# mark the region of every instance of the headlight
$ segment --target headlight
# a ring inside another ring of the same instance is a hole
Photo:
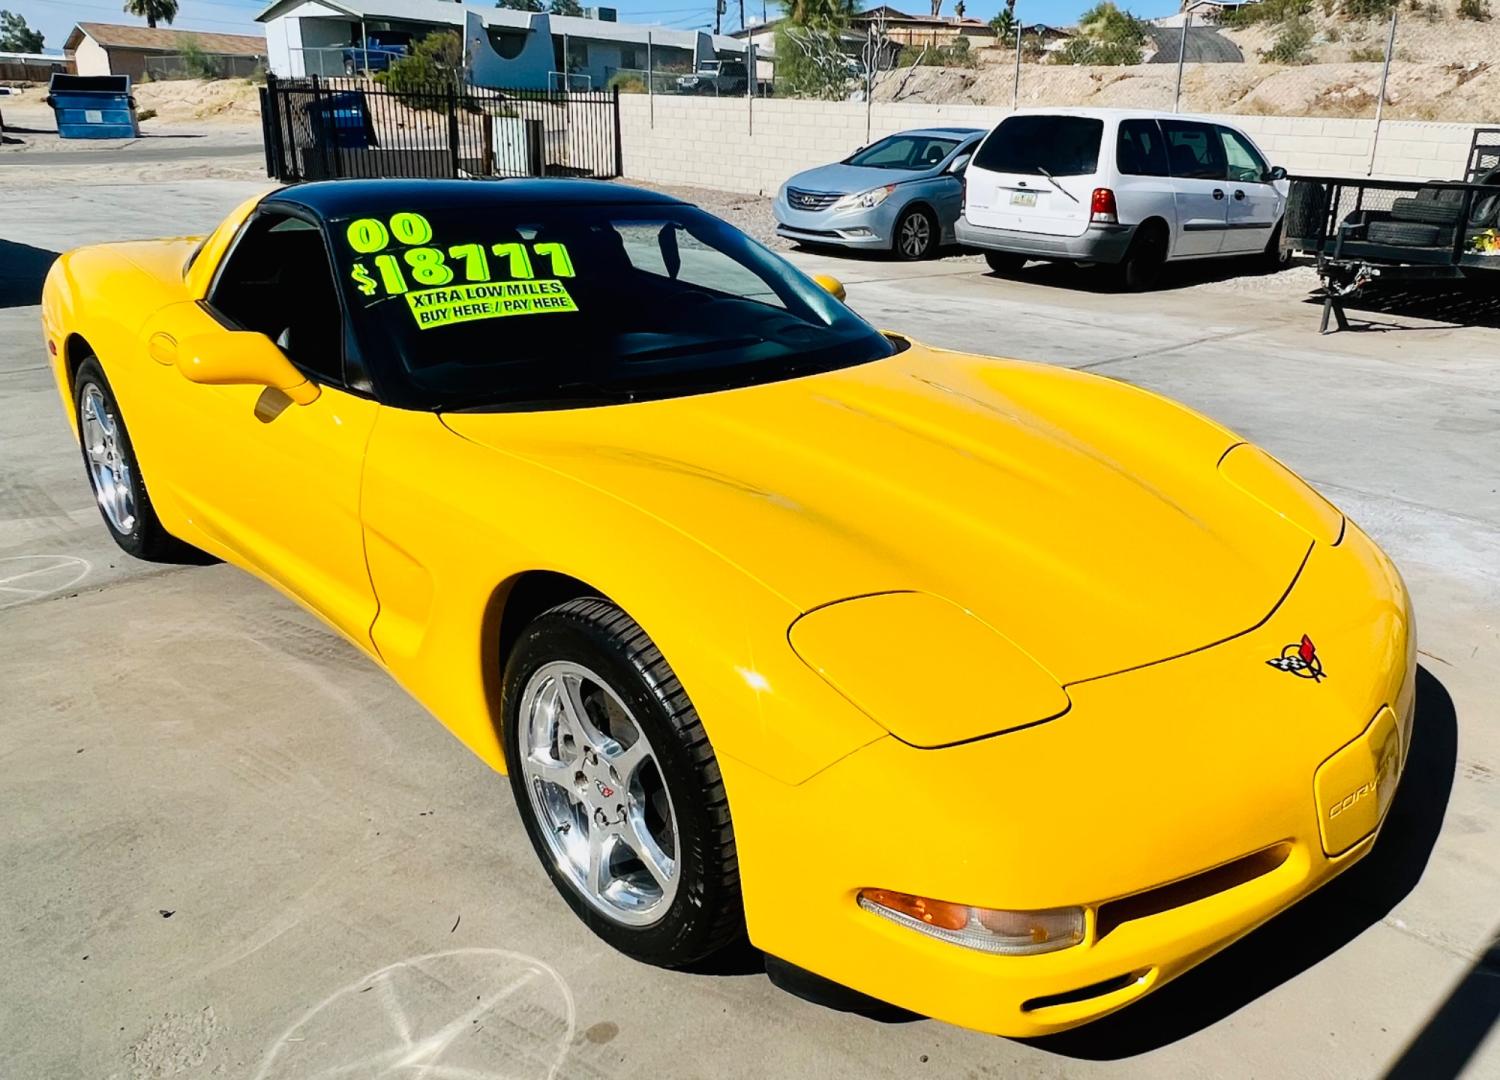
[[[885,200],[895,189],[895,185],[887,185],[867,191],[844,196],[831,205],[830,209],[834,211],[855,208],[873,208]]]
[[[1081,943],[1084,937],[1085,917],[1083,907],[1072,907],[1030,911],[996,910],[946,902],[883,889],[866,888],[858,893],[858,905],[865,910],[938,939],[984,952],[1009,955],[1024,955],[1051,952]]]
[[[1320,542],[1335,546],[1342,537],[1344,525],[1343,514],[1294,473],[1264,451],[1248,443],[1240,443],[1226,452],[1219,464],[1220,473],[1231,483]]]
[[[918,748],[936,748],[1014,730],[1061,716],[1070,708],[1070,699],[1055,678],[1034,658],[974,615],[946,600],[924,593],[902,592],[859,597],[825,604],[796,619],[787,636],[794,652],[849,701],[902,742]],[[966,679],[932,678],[931,673],[948,671],[983,672],[992,685],[1004,689],[977,702]]]

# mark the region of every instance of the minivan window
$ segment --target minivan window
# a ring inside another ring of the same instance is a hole
[[[1131,119],[1120,122],[1117,140],[1117,164],[1119,172],[1130,175],[1169,176],[1169,170],[1166,149],[1160,128],[1154,119]]]
[[[1162,120],[1160,124],[1167,143],[1170,170],[1173,177],[1179,178],[1213,180],[1224,180],[1227,176],[1223,146],[1214,126],[1190,121]]]
[[[1226,156],[1229,179],[1239,182],[1263,182],[1269,171],[1265,161],[1251,144],[1237,132],[1231,129],[1220,127],[1218,129]]]
[[[982,144],[972,163],[975,167],[994,172],[1039,175],[1050,174],[1057,177],[1090,175],[1096,172],[1103,129],[1103,120],[1085,116],[1028,114],[1009,117],[1000,123]]]

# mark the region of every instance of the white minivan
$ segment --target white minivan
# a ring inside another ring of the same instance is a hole
[[[1128,288],[1150,288],[1166,261],[1259,254],[1279,265],[1290,256],[1279,249],[1287,186],[1285,169],[1271,167],[1253,141],[1241,131],[1216,119],[1137,110],[1062,108],[1017,111],[999,123],[978,146],[965,171],[964,209],[955,229],[959,243],[982,250],[996,273],[1015,272],[1030,258],[1119,265]]]

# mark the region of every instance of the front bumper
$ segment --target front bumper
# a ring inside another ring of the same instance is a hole
[[[1037,259],[1063,259],[1104,263],[1118,263],[1122,261],[1134,235],[1135,226],[1090,224],[1084,233],[1076,236],[1055,236],[1041,233],[995,228],[973,224],[961,216],[955,226],[956,241],[964,246],[1026,255]]]
[[[891,248],[895,222],[899,214],[900,199],[893,195],[874,208],[855,208],[839,211],[826,210],[814,211],[799,210],[789,205],[783,192],[778,194],[773,203],[778,235],[801,243],[884,250]]]
[[[878,999],[963,1026],[1010,1036],[1035,1036],[1066,1029],[1121,1008],[1220,950],[1342,872],[1371,849],[1379,828],[1378,814],[1347,847],[1325,842],[1326,815],[1343,802],[1351,767],[1357,787],[1366,733],[1388,709],[1399,738],[1379,809],[1383,812],[1409,746],[1416,646],[1404,587],[1389,561],[1350,523],[1339,546],[1315,545],[1293,591],[1262,625],[1231,640],[1176,659],[1068,686],[1073,710],[1047,724],[940,750],[920,750],[884,737],[793,788],[721,758],[733,804],[750,938],[764,951]],[[859,909],[855,897],[868,886],[992,908],[1026,910],[1082,905],[1087,911],[1084,943],[1036,956],[996,956],[942,942]],[[1312,680],[1267,664],[1306,632],[1315,637],[1327,677]]]

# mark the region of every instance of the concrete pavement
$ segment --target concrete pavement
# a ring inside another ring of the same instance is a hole
[[[1203,281],[1146,297],[1097,294],[1045,269],[1003,282],[966,260],[909,266],[794,254],[797,263],[843,277],[853,306],[880,324],[940,345],[1082,366],[1171,394],[1263,444],[1309,478],[1371,532],[1399,562],[1416,599],[1424,664],[1412,764],[1376,853],[1329,888],[1136,1007],[1059,1039],[1024,1044],[940,1025],[830,1011],[776,990],[750,963],[696,975],[648,969],[608,950],[574,920],[536,865],[506,787],[372,665],[293,603],[229,566],[165,568],[130,561],[111,544],[97,514],[45,364],[35,305],[1,278],[0,385],[0,949],[0,1052],[14,1076],[81,1077],[412,1075],[498,1077],[1006,1076],[1284,1077],[1443,1076],[1467,1061],[1470,1076],[1500,1076],[1494,972],[1481,959],[1500,929],[1500,729],[1494,722],[1500,675],[1500,334],[1378,314],[1376,331],[1318,338],[1315,311],[1277,283]],[[0,240],[44,252],[98,240],[201,231],[261,184],[203,182],[8,191]]]

